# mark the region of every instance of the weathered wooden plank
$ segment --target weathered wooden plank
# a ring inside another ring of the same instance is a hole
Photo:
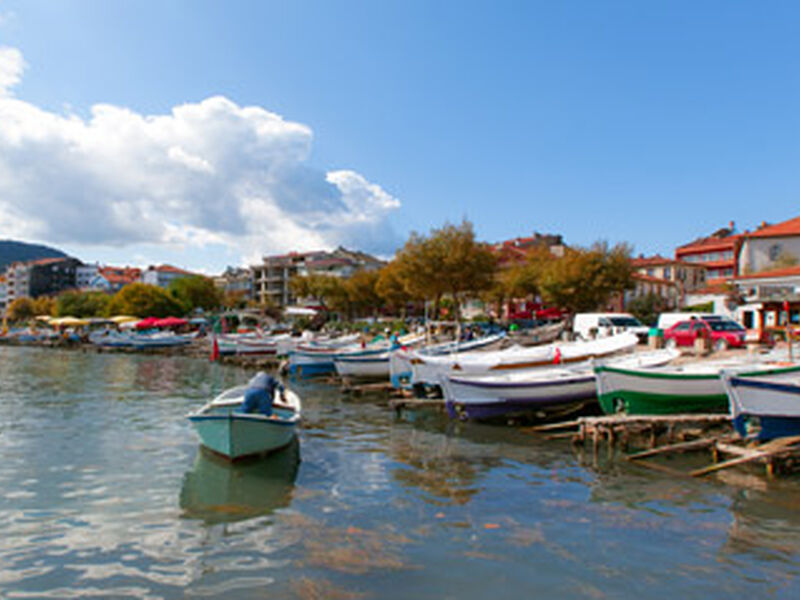
[[[720,438],[708,438],[706,439],[694,440],[686,442],[682,442],[668,445],[639,452],[625,457],[629,460],[637,460],[657,455],[688,450],[700,449],[714,445]]]

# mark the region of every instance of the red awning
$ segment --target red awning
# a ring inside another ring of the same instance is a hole
[[[155,327],[171,327],[185,325],[189,322],[185,319],[170,316],[162,319],[157,320],[154,324]]]

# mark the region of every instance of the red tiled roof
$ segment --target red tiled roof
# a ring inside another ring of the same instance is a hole
[[[135,282],[139,280],[141,276],[141,270],[137,268],[125,267],[99,267],[98,272],[110,283],[121,283],[125,284]]]
[[[785,267],[768,271],[762,271],[757,273],[736,277],[736,281],[743,280],[767,278],[782,277],[800,276],[800,265],[795,265],[797,266]]]
[[[664,265],[697,266],[706,266],[700,264],[687,262],[672,258],[664,257],[660,255],[656,255],[651,257],[644,257],[632,258],[631,261],[632,266],[637,267],[642,267]]]
[[[751,233],[747,234],[747,237],[754,238],[793,236],[800,235],[800,217],[796,217],[774,225],[768,225]]]
[[[712,236],[695,240],[676,249],[676,257],[682,255],[716,250],[733,249],[736,243],[742,238],[742,234],[736,234],[721,238]]]
[[[148,270],[156,271],[166,273],[172,273],[188,275],[195,275],[192,272],[169,265],[163,265],[152,267],[148,267]]]

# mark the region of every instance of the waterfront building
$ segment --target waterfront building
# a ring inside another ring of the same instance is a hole
[[[0,274],[0,317],[4,316],[8,304],[7,299],[7,288],[6,279],[5,275]]]
[[[660,290],[665,291],[671,300],[680,304],[684,302],[686,294],[694,293],[706,286],[706,267],[701,263],[694,263],[665,257],[658,255],[647,257],[641,256],[631,259],[631,264],[641,278],[636,283],[641,282],[643,289],[655,285]],[[672,282],[673,286],[662,286],[661,281]]]
[[[142,272],[141,277],[142,283],[153,285],[163,288],[167,288],[171,282],[177,279],[194,276],[197,274],[167,264],[156,266],[150,266]]]
[[[377,270],[386,263],[366,253],[339,248],[332,251],[292,252],[280,255],[264,256],[262,264],[251,267],[254,299],[261,304],[267,304],[283,308],[296,303],[297,299],[292,293],[290,283],[292,277],[319,274],[348,278],[358,270]]]
[[[633,289],[627,290],[622,294],[623,302],[621,306],[616,303],[612,300],[611,310],[619,311],[626,310],[630,302],[641,297],[652,295],[658,296],[664,302],[664,310],[670,310],[678,308],[682,301],[683,294],[680,286],[678,282],[660,277],[651,276],[640,272],[636,272],[632,275],[634,284]]]
[[[19,298],[26,297],[34,298],[45,295],[55,295],[63,291],[76,288],[76,274],[78,267],[83,264],[77,259],[69,257],[47,258],[24,262],[15,262],[7,267],[4,276],[5,283],[3,304],[5,308]]]
[[[76,269],[76,279],[75,286],[79,289],[83,290],[104,289],[104,288],[98,284],[100,283],[97,278],[99,273],[99,266],[96,262],[95,264],[85,264],[79,265]]]
[[[744,275],[800,264],[800,217],[796,217],[771,226],[763,222],[760,227],[752,232],[745,232],[742,237],[741,246],[738,262],[738,273]]]
[[[735,233],[735,223],[731,221],[728,227],[720,229],[709,236],[700,238],[677,248],[675,252],[675,259],[684,263],[702,265],[705,269],[705,279],[707,285],[712,286],[724,283],[738,274],[737,259],[742,241],[742,234]]]
[[[98,269],[98,275],[107,285],[106,289],[110,293],[115,293],[128,284],[140,282],[142,278],[142,273],[141,269],[132,267],[125,267],[103,266]],[[96,285],[103,286],[102,282],[98,280]]]
[[[786,326],[784,303],[789,302],[789,323],[795,328],[800,328],[800,265],[796,265],[739,276],[734,281],[739,296],[744,303],[737,311],[740,322],[748,329],[756,329],[763,332]]]
[[[235,268],[229,266],[223,274],[213,278],[214,285],[224,293],[240,295],[244,300],[249,300],[253,298],[253,271],[246,268]]]

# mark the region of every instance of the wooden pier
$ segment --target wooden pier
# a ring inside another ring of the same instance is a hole
[[[612,415],[596,417],[583,417],[573,421],[530,427],[529,431],[539,433],[549,439],[571,438],[574,444],[581,446],[590,443],[596,455],[604,444],[610,453],[618,450],[625,452],[632,448],[647,448],[631,454],[624,454],[625,459],[645,467],[682,477],[700,477],[734,467],[758,463],[763,464],[767,477],[800,470],[800,436],[780,438],[763,443],[742,439],[733,432],[729,415],[711,414],[691,415],[652,415],[644,416]],[[696,451],[709,451],[712,463],[707,466],[689,471],[683,471],[648,459]]]

